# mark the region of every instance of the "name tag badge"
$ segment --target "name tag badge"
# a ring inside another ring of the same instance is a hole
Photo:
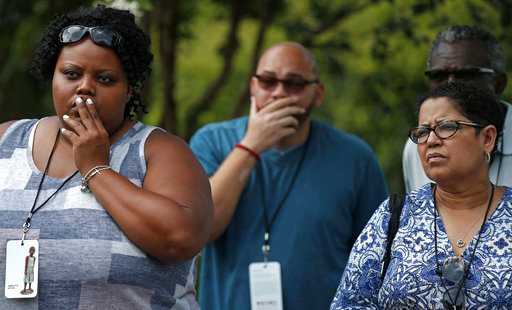
[[[249,266],[249,274],[251,306],[252,310],[283,310],[282,292],[281,271],[280,262],[267,262],[265,263],[251,263]]]
[[[21,245],[22,240],[8,240],[6,248],[6,262],[5,285],[5,298],[32,298],[37,295],[38,285],[39,244],[38,240],[24,240],[24,245]]]

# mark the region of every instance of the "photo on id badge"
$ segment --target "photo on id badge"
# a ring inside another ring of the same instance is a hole
[[[38,262],[39,248],[37,240],[25,240],[22,246],[21,240],[11,240],[7,241],[6,254],[5,293],[6,298],[32,298],[37,295],[38,283]]]

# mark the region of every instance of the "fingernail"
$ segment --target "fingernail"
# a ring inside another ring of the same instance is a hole
[[[66,130],[65,128],[61,128],[60,130],[63,134]]]
[[[68,115],[63,115],[63,119],[67,119],[66,120],[70,118]]]
[[[92,99],[89,98],[85,101],[89,104],[93,104],[93,103]]]
[[[78,103],[82,103],[83,101],[83,99],[79,97],[75,100],[77,104]]]

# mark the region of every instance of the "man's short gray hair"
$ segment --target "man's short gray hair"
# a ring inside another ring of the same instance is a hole
[[[431,69],[433,53],[441,43],[453,43],[461,41],[476,40],[481,41],[486,50],[486,55],[491,66],[491,68],[499,72],[503,73],[505,69],[504,60],[504,52],[499,42],[492,34],[485,30],[476,26],[456,25],[439,32],[431,47],[428,58],[427,65]]]

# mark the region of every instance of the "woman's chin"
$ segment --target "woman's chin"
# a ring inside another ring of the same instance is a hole
[[[446,171],[441,171],[438,169],[430,169],[429,171],[425,171],[427,177],[431,180],[437,183],[440,181],[447,179],[449,179],[450,176],[449,175]]]

